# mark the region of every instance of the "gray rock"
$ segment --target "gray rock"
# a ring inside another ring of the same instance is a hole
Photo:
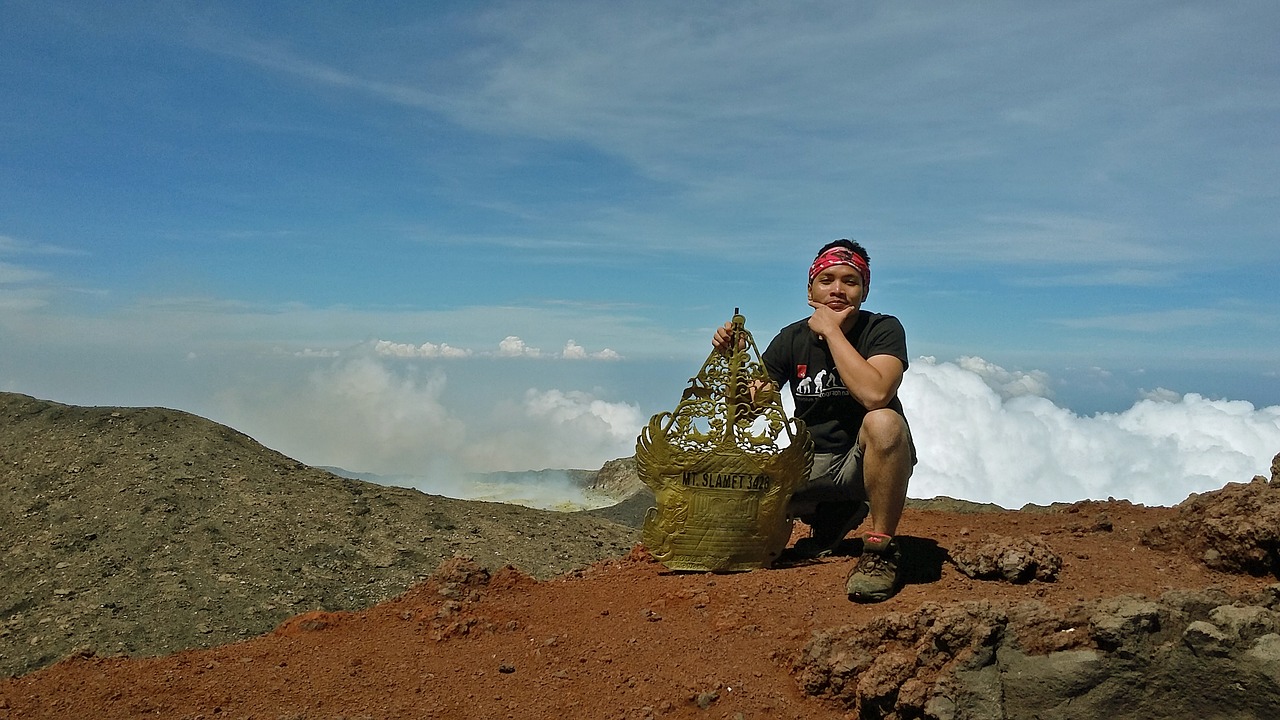
[[[1129,649],[1160,629],[1160,606],[1153,602],[1131,597],[1122,597],[1101,602],[1098,610],[1090,619],[1090,635],[1100,647],[1106,650]]]
[[[1239,598],[1215,605],[1208,600],[1223,600],[1219,590],[1206,593],[1173,595],[1158,602],[1131,596],[1099,601],[1055,621],[1027,603],[1005,608],[987,603],[930,604],[915,614],[890,613],[862,625],[816,634],[797,665],[808,692],[838,700],[861,718],[929,718],[933,720],[1094,720],[1098,718],[1147,718],[1158,720],[1189,718],[1280,718],[1280,632],[1275,632],[1276,612]],[[1038,651],[1021,645],[1033,641]]]
[[[1269,634],[1258,638],[1243,656],[1243,660],[1252,665],[1256,672],[1266,681],[1275,686],[1280,686],[1280,634]]]
[[[1274,611],[1258,606],[1221,605],[1210,612],[1209,620],[1235,640],[1249,643],[1264,635],[1280,631],[1280,617]]]
[[[1183,634],[1183,642],[1192,652],[1199,656],[1225,657],[1230,649],[1230,638],[1225,632],[1215,625],[1206,621],[1194,621],[1187,626]]]

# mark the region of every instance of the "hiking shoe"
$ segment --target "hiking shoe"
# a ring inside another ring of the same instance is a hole
[[[794,555],[804,559],[815,559],[830,555],[839,545],[848,533],[860,525],[868,514],[868,504],[862,501],[835,501],[820,503],[812,515],[800,519],[811,527],[811,537],[798,539],[793,548]]]
[[[864,603],[883,601],[893,596],[897,591],[899,583],[898,565],[900,560],[898,547],[891,536],[868,532],[863,539],[863,552],[857,564],[848,577],[846,587],[848,598],[852,601]]]

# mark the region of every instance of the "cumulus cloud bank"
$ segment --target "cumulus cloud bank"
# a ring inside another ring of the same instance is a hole
[[[596,469],[609,460],[633,455],[636,436],[652,412],[674,409],[679,388],[671,388],[669,407],[642,410],[638,404],[612,398],[618,391],[523,387],[509,372],[525,363],[496,356],[462,365],[442,361],[441,347],[379,345],[371,353],[332,359],[305,377],[305,386],[242,399],[236,423],[273,446],[305,462],[397,477],[396,483],[455,497],[518,501],[546,507],[585,502],[568,483],[553,488],[547,474],[502,487],[481,485],[474,473],[554,469]],[[914,360],[900,391],[920,455],[910,489],[911,497],[950,496],[1011,507],[1114,497],[1152,505],[1171,505],[1197,493],[1267,473],[1272,455],[1280,451],[1280,407],[1255,408],[1252,404],[1154,389],[1124,412],[1081,416],[1049,399],[1051,380],[1045,373],[1010,371],[974,356],[943,363],[928,357]]]
[[[399,343],[383,340],[379,340],[374,343],[374,352],[380,355],[403,358],[458,358],[471,356],[472,352],[468,349],[456,348],[444,343],[438,344],[426,342],[416,346],[408,343]]]
[[[245,392],[227,403],[231,422],[273,447],[309,464],[338,467],[352,472],[377,475],[427,492],[471,499],[505,499],[543,506],[584,504],[580,490],[561,482],[557,488],[533,487],[530,481],[482,484],[473,477],[479,473],[558,469],[597,469],[606,461],[631,455],[640,426],[646,419],[636,405],[602,399],[597,392],[530,388],[512,398],[495,398],[485,385],[507,384],[501,360],[488,359],[485,371],[469,375],[456,365],[417,362],[424,357],[441,358],[438,348],[425,355],[420,347],[377,343],[371,352],[333,359],[298,382],[267,392]],[[446,399],[448,386],[456,375],[464,387],[452,401]],[[551,475],[541,474],[536,481],[547,484]]]
[[[598,468],[607,460],[631,455],[641,426],[646,419],[635,405],[600,400],[588,392],[529,389],[520,401],[499,403],[487,424],[487,429],[466,448],[465,457],[469,466],[478,467],[487,464],[491,470],[513,471],[550,468]]]
[[[1227,482],[1242,482],[1269,471],[1271,457],[1280,451],[1280,406],[1257,409],[1249,402],[1208,399],[1196,394],[1179,395],[1163,389],[1153,392],[1124,412],[1079,416],[1043,397],[1048,379],[1036,374],[1010,373],[974,357],[951,363],[921,357],[907,373],[900,392],[920,454],[910,491],[912,497],[948,496],[1015,507],[1025,504],[1115,497],[1153,505],[1174,505],[1193,493],[1219,488]]]
[[[237,423],[286,453],[311,464],[332,465],[378,473],[394,473],[406,468],[439,468],[453,471],[447,451],[466,440],[466,426],[442,403],[441,396],[448,381],[443,371],[400,372],[375,358],[361,357],[336,362],[308,374],[303,387],[284,387],[275,392],[237,398],[235,412],[244,417]]]

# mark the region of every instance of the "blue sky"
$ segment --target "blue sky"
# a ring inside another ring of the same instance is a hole
[[[672,405],[707,353],[711,329],[740,307],[762,345],[781,326],[804,315],[804,272],[817,246],[840,236],[863,240],[874,258],[869,308],[901,317],[912,354],[984,379],[1002,403],[1014,397],[1000,378],[1034,378],[1032,393],[1082,422],[1155,398],[1184,410],[1186,396],[1247,403],[1255,413],[1280,404],[1280,318],[1274,276],[1280,264],[1280,50],[1280,7],[1272,3],[1075,2],[1040,4],[642,2],[346,3],[0,2],[0,388],[71,403],[175,406],[227,422],[305,461],[395,472],[585,466],[628,452],[641,420]]]

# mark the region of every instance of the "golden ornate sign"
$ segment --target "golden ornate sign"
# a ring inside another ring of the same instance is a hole
[[[654,415],[637,440],[636,462],[641,480],[654,491],[657,507],[648,509],[643,528],[643,541],[655,558],[672,570],[739,571],[769,566],[785,547],[791,534],[792,520],[787,515],[787,504],[794,490],[806,482],[812,461],[812,442],[802,421],[786,418],[779,391],[770,381],[743,316],[734,311],[729,352],[712,351],[696,377],[691,379],[674,412]]]

